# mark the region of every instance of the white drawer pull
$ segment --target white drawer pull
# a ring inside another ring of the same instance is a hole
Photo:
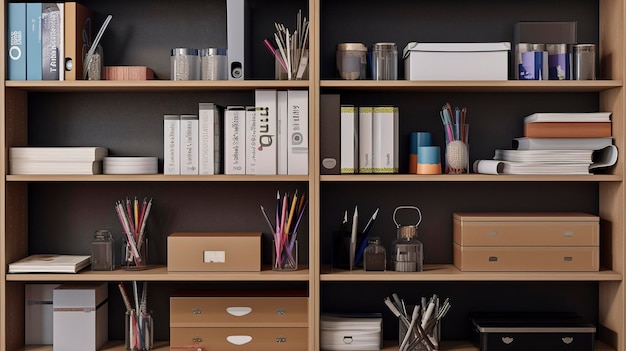
[[[237,317],[246,315],[252,312],[252,308],[250,307],[227,307],[226,309],[227,313]]]
[[[231,335],[233,336],[229,336],[226,338],[229,343],[236,345],[243,345],[250,342],[252,339],[252,337],[247,335]]]

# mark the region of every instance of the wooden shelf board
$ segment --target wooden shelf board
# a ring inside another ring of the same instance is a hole
[[[459,270],[452,264],[436,264],[434,265],[425,265],[423,272],[397,272],[393,271],[377,272],[367,272],[362,269],[350,271],[349,270],[333,269],[329,266],[323,266],[319,280],[324,281],[620,281],[623,279],[622,274],[608,269],[602,269],[597,272],[463,272]]]
[[[93,271],[86,269],[76,274],[42,273],[38,273],[16,274],[12,273],[6,274],[6,281],[22,281],[26,282],[39,281],[128,281],[136,280],[151,281],[309,281],[310,279],[308,267],[303,266],[296,271],[273,271],[266,267],[260,272],[168,272],[166,266],[151,266],[146,270],[129,271],[118,269],[111,271]]]
[[[182,81],[160,80],[134,81],[111,81],[107,80],[91,81],[78,80],[76,81],[6,81],[6,88],[15,88],[28,91],[39,92],[49,91],[58,92],[124,92],[131,91],[135,92],[174,91],[203,91],[212,90],[227,91],[250,90],[258,88],[290,89],[291,88],[309,88],[309,81],[299,80],[300,81],[277,80],[248,80],[240,81],[228,80],[212,81],[204,80]]]
[[[382,182],[386,181],[395,182],[401,181],[408,182],[441,182],[447,182],[451,181],[456,182],[462,181],[483,182],[495,182],[502,181],[506,182],[535,181],[568,181],[583,182],[587,181],[594,182],[621,182],[624,176],[617,174],[579,175],[496,175],[476,174],[443,175],[428,175],[406,174],[353,174],[331,175],[320,175],[320,182],[340,182],[344,181],[348,182],[363,181],[371,182],[373,181]]]
[[[440,351],[478,351],[478,347],[468,341],[451,341],[443,340],[440,345]],[[108,341],[99,351],[124,351],[125,347],[122,341]],[[28,345],[22,350],[27,351],[52,351],[52,345]],[[383,347],[380,351],[398,351],[398,343],[395,341],[384,341]],[[159,341],[154,343],[153,351],[168,351],[170,350],[168,341]],[[595,345],[595,351],[616,351],[601,341],[597,341]]]
[[[392,92],[404,91],[409,92],[417,91],[434,92],[511,92],[515,93],[522,92],[599,92],[621,87],[624,83],[620,80],[599,80],[577,81],[573,80],[563,81],[524,81],[518,80],[496,81],[410,81],[404,80],[384,81],[362,80],[323,80],[319,83],[321,88],[330,88],[342,90],[366,90]]]
[[[290,181],[308,181],[310,176],[304,175],[165,175],[161,174],[149,175],[101,175],[7,175],[5,179],[9,182],[52,182],[56,181],[71,182],[107,182],[126,181],[149,182],[153,181],[162,182],[188,182],[192,181],[201,182],[239,182]]]

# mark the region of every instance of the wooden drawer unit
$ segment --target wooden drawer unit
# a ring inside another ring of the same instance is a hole
[[[201,347],[205,350],[252,350],[256,351],[273,350],[306,350],[308,346],[308,297],[305,291],[231,291],[201,292],[179,292],[170,298],[170,344],[177,347],[188,346]]]
[[[304,297],[170,297],[170,327],[191,327],[195,326],[214,327],[261,326],[269,327],[278,326],[307,327],[307,318],[308,298]]]
[[[238,327],[234,328],[228,327],[211,327],[177,328],[170,328],[170,345],[177,347],[191,345],[204,348],[202,350],[212,350],[229,351],[233,350],[242,351],[266,351],[285,350],[294,351],[307,350],[308,340],[308,328],[276,327]]]
[[[454,213],[453,234],[454,243],[464,246],[599,246],[599,217],[583,213]]]
[[[584,213],[454,213],[453,232],[454,245],[453,254],[454,265],[462,271],[599,271],[599,217]]]

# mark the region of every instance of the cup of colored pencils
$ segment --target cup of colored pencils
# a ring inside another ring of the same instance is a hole
[[[148,243],[146,228],[147,221],[152,205],[152,199],[145,198],[140,202],[137,197],[133,200],[127,197],[125,200],[116,201],[115,208],[118,218],[123,229],[122,241],[123,241],[122,247],[121,266],[124,269],[135,270],[146,269],[148,257],[147,251]]]
[[[297,246],[297,239],[298,228],[306,208],[308,202],[304,195],[298,195],[297,189],[292,197],[286,193],[281,197],[280,191],[277,192],[276,201],[276,211],[274,225],[271,222],[264,207],[261,205],[261,211],[271,231],[273,237],[272,244],[272,270],[297,270],[298,263]]]

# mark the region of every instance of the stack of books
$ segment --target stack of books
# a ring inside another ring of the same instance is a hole
[[[496,150],[493,160],[478,160],[474,162],[474,169],[475,173],[500,174],[591,174],[592,169],[611,166],[617,161],[617,149],[613,144],[611,129],[611,112],[594,112],[592,113],[535,113],[524,118],[524,137],[513,139],[513,150]]]
[[[93,18],[93,12],[78,2],[10,2],[7,6],[7,41],[8,45],[7,78],[11,80],[71,80],[82,79],[83,62],[83,46],[92,40],[91,34],[96,32],[97,28],[92,28]]]
[[[60,174],[65,175],[89,175],[102,173],[102,161],[104,157],[108,155],[108,149],[103,147],[94,147],[13,147],[9,149],[9,162],[10,174],[17,175],[56,175]]]

